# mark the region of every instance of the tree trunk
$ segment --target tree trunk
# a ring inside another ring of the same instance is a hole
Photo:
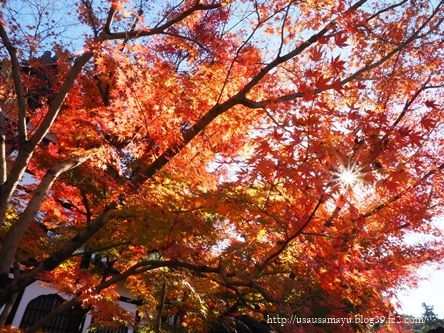
[[[11,295],[7,300],[5,304],[5,308],[0,316],[0,331],[4,326],[5,324],[7,319],[10,314],[19,293],[19,291]],[[18,262],[14,262],[13,267],[14,278],[19,278],[20,274],[19,266]],[[8,279],[9,281],[9,277],[8,275]]]
[[[70,328],[69,329],[66,333],[77,333],[81,332],[83,321],[88,311],[88,310],[82,307],[82,304],[78,303],[76,303],[73,308]]]
[[[164,281],[162,285],[160,299],[158,307],[158,312],[156,320],[155,331],[156,333],[160,333],[161,331],[162,315],[165,302],[166,290],[166,281]]]
[[[5,305],[5,307],[1,315],[0,316],[0,330],[3,328],[9,315],[10,315],[12,309],[19,293],[17,292],[11,296]]]

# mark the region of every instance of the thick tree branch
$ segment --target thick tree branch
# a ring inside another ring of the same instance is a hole
[[[12,44],[8,36],[3,23],[0,19],[0,36],[10,56],[12,68],[12,72],[14,85],[17,98],[18,108],[18,118],[19,138],[20,144],[24,144],[27,140],[26,115],[26,103],[24,95],[23,85],[21,80],[20,67],[17,55],[17,50]]]
[[[52,102],[40,126],[30,140],[25,138],[11,172],[12,177],[4,178],[0,175],[3,185],[1,189],[0,214],[4,213],[16,186],[32,156],[37,146],[48,132],[58,115],[66,97],[86,64],[91,59],[102,42],[108,40],[136,38],[158,34],[173,34],[168,29],[181,20],[199,10],[207,10],[221,7],[221,4],[202,6],[197,0],[195,5],[171,20],[150,30],[111,33],[111,27],[117,7],[113,6],[109,12],[102,32],[97,34],[92,48],[79,57],[73,66],[56,97]],[[333,27],[329,24],[301,44],[296,46],[287,54],[281,56],[282,48],[271,62],[262,66],[244,87],[227,99],[215,102],[209,110],[188,129],[183,132],[181,138],[167,148],[152,164],[142,167],[142,170],[130,184],[136,189],[165,166],[216,118],[237,105],[243,105],[249,108],[266,108],[269,104],[294,100],[304,96],[301,91],[271,99],[256,101],[250,100],[246,96],[257,88],[269,74],[279,69],[281,65],[293,59],[297,60],[299,55],[323,39],[329,38],[326,33]],[[216,267],[201,266],[177,261],[146,261],[138,263],[121,274],[114,276],[95,287],[98,292],[132,275],[139,274],[162,267],[181,268],[195,272],[198,277],[214,277],[220,285],[236,291],[254,290],[261,294],[264,300],[271,302],[279,302],[270,295],[264,286],[256,283],[269,266],[273,269],[279,257],[296,237],[303,234],[307,226],[319,213],[319,209],[324,201],[325,196],[321,195],[319,199],[310,200],[309,216],[301,217],[293,230],[287,234],[285,242],[277,244],[272,253],[260,261],[251,280],[246,280],[239,275],[227,271],[220,265]],[[121,218],[125,211],[117,201],[108,205],[101,214],[93,216],[86,193],[81,194],[86,211],[87,219],[86,227],[70,240],[39,263],[29,272],[0,288],[0,305],[14,293],[24,288],[36,279],[37,274],[52,270],[61,264],[111,220]],[[42,180],[30,202],[14,227],[10,229],[7,240],[0,251],[0,262],[8,264],[17,249],[17,245],[37,212],[41,204],[56,178],[66,169],[54,167],[49,169],[47,175]],[[415,40],[424,25],[395,49],[376,60],[370,60],[371,64],[354,73],[342,80],[338,80],[321,90],[314,90],[315,94],[344,85],[353,80],[359,80],[363,74],[387,62],[395,54],[404,54],[403,50]],[[403,111],[393,125],[397,125],[405,115],[407,109],[419,94],[418,92],[406,105]],[[368,213],[374,214],[391,203],[390,199],[380,207],[374,207]],[[76,304],[80,295],[62,305],[66,309]],[[27,332],[33,332],[45,325],[40,321]],[[361,0],[350,8],[355,9],[363,5],[367,0]],[[428,177],[444,168],[440,166],[425,175]],[[98,86],[103,97],[107,95],[106,87]],[[61,312],[45,317],[46,322]],[[164,23],[173,11],[170,11],[160,23]],[[279,122],[269,113],[269,116],[277,126]],[[281,38],[284,37],[285,21],[281,30]],[[394,196],[394,202],[401,197]],[[6,273],[0,271],[0,276]],[[331,183],[323,186],[330,187]]]
[[[0,319],[0,327],[4,326],[6,321],[12,310],[14,304],[18,296],[19,292],[15,292],[6,303],[2,313],[1,312]],[[13,267],[14,278],[19,278],[20,274],[19,264],[18,262],[14,262]]]
[[[25,170],[28,163],[32,156],[37,145],[41,142],[48,132],[59,113],[61,107],[66,97],[84,66],[94,56],[94,49],[84,53],[78,57],[61,87],[51,104],[47,113],[36,132],[27,144],[21,149],[6,183],[2,188],[0,200],[0,218],[4,218],[5,212],[12,195]],[[43,261],[31,271],[23,275],[21,278],[10,283],[7,290],[0,290],[0,304],[3,304],[6,299],[16,290],[20,290],[34,281],[36,274],[53,269],[59,265],[99,230],[112,218],[117,214],[117,203],[111,203],[103,213],[98,216],[83,230],[62,248]],[[153,30],[143,32],[140,37],[153,35],[159,33],[197,11],[202,10],[208,10],[221,7],[223,5],[201,5],[199,4],[185,11],[181,14],[157,28]],[[107,21],[103,30],[95,40],[96,47],[106,40],[123,39],[130,37],[127,33],[115,34],[109,33],[111,23],[116,9],[112,7],[109,12]],[[176,152],[185,146],[182,141],[169,150]],[[150,176],[154,175],[161,168],[154,168],[155,170]],[[187,142],[191,141],[192,136],[188,136]],[[231,103],[228,108],[235,105],[237,103]],[[139,36],[139,32],[135,32],[134,36]],[[201,124],[207,120],[205,116]],[[168,152],[163,156],[169,156]],[[167,162],[168,159],[161,162]]]
[[[89,60],[93,54],[92,52],[86,52],[78,58],[63,84],[59,92],[51,104],[47,114],[31,139],[27,143],[22,145],[8,178],[1,190],[0,203],[0,217],[2,223],[4,218],[4,217],[8,204],[15,189],[21,179],[32,156],[37,146],[47,134],[56,118],[65,99],[72,87],[78,75],[81,71],[83,67]]]
[[[270,295],[265,288],[255,282],[249,281],[232,280],[231,278],[237,276],[233,273],[227,274],[221,266],[215,267],[211,267],[203,265],[195,265],[174,260],[168,261],[149,260],[147,261],[142,261],[134,265],[124,272],[118,275],[113,276],[112,278],[99,284],[94,288],[95,292],[99,293],[103,290],[115,284],[120,281],[123,281],[129,277],[134,275],[143,273],[152,270],[164,267],[173,268],[184,268],[194,272],[200,276],[205,273],[215,274],[220,276],[221,280],[212,280],[232,290],[238,291],[237,287],[243,287],[255,290],[261,294],[266,302],[283,303]],[[58,315],[68,310],[80,302],[76,301],[81,295],[79,295],[64,303],[44,317],[23,333],[34,333],[52,319]],[[162,296],[164,292],[162,288],[166,288],[166,283],[164,283],[161,290]],[[247,306],[248,302],[243,298],[245,301]]]
[[[116,12],[116,5],[114,4],[112,4],[108,12],[107,19],[105,24],[103,30],[105,33],[109,34],[111,30],[111,26],[113,22],[114,16]]]
[[[87,10],[88,14],[88,18],[92,29],[94,34],[94,37],[97,38],[99,34],[99,30],[97,26],[97,18],[94,13],[90,0],[83,0],[81,1]]]
[[[47,113],[36,131],[32,137],[28,142],[22,142],[18,156],[15,161],[7,181],[1,189],[0,194],[0,225],[2,225],[4,220],[4,215],[6,211],[8,204],[15,189],[21,179],[32,156],[37,146],[48,133],[52,125],[57,117],[62,106],[67,96],[74,84],[78,76],[86,64],[93,56],[93,50],[84,53],[78,57],[63,83],[59,91],[52,102]],[[14,74],[14,83],[17,90],[22,90],[22,85],[19,74],[19,69],[17,69],[18,76]],[[104,30],[95,40],[95,44],[100,44],[107,39],[105,31],[108,25],[106,25]],[[6,34],[2,25],[0,25],[0,32],[4,40],[8,41]],[[113,5],[109,12],[108,18],[114,15]],[[13,60],[13,71],[16,72]],[[25,110],[22,116],[25,118]],[[107,24],[112,24],[110,20]],[[11,47],[11,52],[15,51]]]
[[[85,228],[81,231],[62,247],[47,258],[38,264],[35,268],[28,272],[23,274],[20,278],[9,283],[7,288],[0,288],[0,304],[3,304],[8,298],[12,294],[26,287],[35,281],[35,276],[46,271],[50,271],[57,267],[73,254],[72,253],[80,247],[98,231],[110,220],[118,216],[117,204],[110,204],[105,211],[99,215]]]
[[[157,306],[157,314],[155,327],[155,331],[156,333],[160,333],[161,331],[162,315],[164,308],[166,296],[166,288],[167,284],[166,281],[163,281],[162,284],[160,298],[159,303]]]
[[[0,197],[0,225],[2,224],[8,203],[26,168],[34,152],[35,147],[40,143],[47,134],[53,123],[57,117],[66,97],[70,91],[75,81],[87,62],[94,56],[94,49],[84,53],[78,57],[61,87],[51,104],[47,113],[36,132],[27,144],[22,147],[12,169],[7,181],[1,190]],[[111,40],[150,36],[160,33],[189,16],[198,11],[209,10],[222,7],[222,4],[207,5],[197,4],[164,24],[154,29],[143,31],[139,31],[116,33],[110,33],[110,28],[116,11],[115,6],[111,6],[104,29],[94,41],[97,47],[106,40]],[[156,170],[153,174],[160,169],[154,168]],[[164,164],[157,162],[157,164]]]
[[[266,289],[256,283],[249,281],[242,281],[232,280],[230,279],[236,275],[232,274],[227,274],[223,268],[219,267],[211,267],[203,265],[195,265],[178,261],[164,261],[151,260],[147,261],[143,261],[136,264],[121,274],[114,276],[110,279],[101,283],[94,288],[95,292],[99,293],[103,290],[119,282],[124,280],[130,276],[138,274],[163,267],[176,268],[184,268],[194,272],[197,274],[208,273],[212,273],[221,276],[222,281],[216,281],[226,287],[231,289],[235,289],[235,287],[244,287],[256,290],[269,302],[276,302],[277,300],[272,297],[266,290]],[[44,317],[31,327],[26,330],[25,333],[34,333],[52,319],[58,315],[61,314],[74,306],[78,301],[76,299],[82,295],[78,295],[65,303],[64,303]],[[166,288],[166,283],[162,285],[161,293],[163,288]]]
[[[103,290],[111,286],[120,281],[124,280],[130,276],[158,268],[165,267],[180,267],[189,269],[198,272],[203,272],[208,271],[217,272],[218,268],[212,269],[206,266],[199,266],[183,263],[176,261],[144,261],[136,264],[126,271],[125,272],[99,284],[94,288],[95,292],[99,293]],[[80,294],[65,302],[42,318],[31,327],[27,329],[24,333],[34,333],[41,328],[52,319],[68,310],[77,304],[79,304],[78,298],[82,295]],[[164,283],[162,288],[166,288],[166,283]]]
[[[3,265],[0,265],[0,274],[7,274],[14,260],[17,249],[21,239],[34,219],[42,204],[53,184],[60,174],[74,168],[85,161],[89,156],[87,157],[80,157],[72,158],[63,162],[57,162],[51,167],[43,178],[36,190],[33,196],[18,220],[9,230],[3,242],[0,252],[0,261]]]
[[[1,107],[0,108],[0,186],[1,186],[6,182],[7,176],[6,154],[6,118],[4,113]]]
[[[72,308],[78,302],[76,298],[72,298],[71,300],[67,301],[66,301],[56,308],[40,319],[30,327],[25,330],[24,333],[35,333],[51,320],[59,315],[60,315]]]
[[[329,24],[319,32],[312,36],[299,46],[292,51],[283,56],[278,57],[260,70],[239,92],[222,104],[217,104],[211,109],[190,128],[190,130],[184,132],[181,139],[171,146],[163,153],[151,164],[142,170],[132,183],[135,188],[150,178],[158,171],[169,162],[169,160],[177,155],[185,146],[217,117],[238,104],[242,104],[250,107],[250,102],[245,97],[248,92],[252,89],[271,71],[281,64],[295,57],[300,54],[306,49],[315,43],[329,31],[331,24]],[[361,0],[350,8],[354,9],[358,8],[364,4],[367,0]],[[259,106],[264,107],[269,103]],[[299,93],[301,97],[303,93]]]

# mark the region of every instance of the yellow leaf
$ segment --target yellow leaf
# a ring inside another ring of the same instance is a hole
[[[258,240],[256,241],[262,242],[267,232],[267,230],[263,229],[261,229],[257,235],[256,239]]]

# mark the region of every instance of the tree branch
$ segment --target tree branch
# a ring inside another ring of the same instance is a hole
[[[166,288],[167,284],[165,280],[164,282],[163,280],[161,290],[160,299],[157,310],[157,314],[155,327],[155,331],[156,333],[160,333],[161,331],[162,313],[164,308],[166,296]]]
[[[18,220],[8,231],[0,250],[0,262],[3,262],[0,266],[0,274],[4,274],[8,272],[14,260],[17,249],[21,239],[34,219],[49,191],[56,179],[64,172],[74,168],[90,157],[77,157],[69,159],[63,162],[57,162],[49,169],[44,177],[35,191],[33,196]]]
[[[8,300],[0,316],[0,327],[3,327],[9,315],[18,296],[19,292],[15,292]],[[20,275],[20,271],[18,262],[14,262],[13,266],[14,278],[18,278]]]
[[[72,308],[78,302],[76,298],[72,298],[72,299],[63,303],[59,306],[50,312],[24,331],[24,333],[34,333],[36,332],[52,319],[62,314]]]
[[[34,268],[30,271],[22,275],[19,279],[15,279],[9,283],[6,289],[0,289],[0,304],[3,304],[8,298],[12,294],[26,287],[35,281],[35,276],[46,271],[50,271],[57,267],[62,263],[98,231],[110,220],[118,216],[118,212],[116,209],[118,205],[115,203],[109,205],[106,209],[91,222],[91,224],[81,231],[62,247],[47,258],[42,261]]]
[[[303,231],[308,225],[311,222],[322,203],[324,202],[323,195],[321,195],[318,200],[310,215],[302,225],[298,229],[294,234],[287,238],[279,248],[273,253],[267,257],[264,261],[258,268],[256,271],[256,276],[260,275],[271,262],[281,254],[294,239],[303,233]],[[326,186],[325,191],[329,188],[332,182],[331,180]]]
[[[45,137],[58,115],[66,97],[84,66],[94,56],[94,48],[87,51],[78,57],[63,83],[59,91],[52,102],[47,113],[32,138],[20,150],[7,181],[1,189],[0,202],[0,225],[4,220],[4,216],[13,192],[23,175],[36,147]],[[118,215],[118,204],[115,202],[108,205],[106,209],[89,224],[85,229],[80,232],[64,246],[19,279],[11,282],[7,289],[0,289],[0,305],[15,291],[22,289],[34,281],[36,274],[53,269],[59,265],[107,223],[112,218]],[[145,31],[141,34],[134,32],[129,37],[127,32],[114,34],[109,32],[114,15],[116,11],[114,6],[109,10],[107,20],[103,30],[94,41],[96,47],[106,40],[124,39],[133,36],[148,36],[159,33],[197,11],[206,10],[222,7],[222,4],[210,5],[204,5],[198,4],[189,9],[156,29]],[[182,141],[163,154],[163,160],[157,161],[149,171],[144,173],[153,175],[164,165],[168,162],[173,150],[175,154],[185,146]],[[199,124],[208,124],[211,120],[204,116]],[[224,111],[235,105],[239,100],[229,103]],[[186,143],[192,139],[194,136],[187,136]],[[138,178],[144,181],[145,177]],[[216,113],[220,110],[216,107]],[[9,266],[5,264],[3,268]]]
[[[77,58],[73,66],[68,74],[59,91],[52,102],[46,115],[35,133],[29,141],[20,146],[19,154],[15,161],[9,176],[0,193],[0,226],[4,221],[4,217],[8,204],[15,189],[21,179],[32,156],[37,146],[47,134],[52,125],[59,113],[60,109],[78,76],[87,62],[93,57],[93,51],[87,51]],[[21,90],[16,87],[23,87],[20,78],[19,73],[14,75],[14,82],[16,89]],[[102,32],[95,40],[96,43],[102,43],[105,39],[106,33]],[[112,16],[114,11],[112,6],[109,12],[109,16]],[[2,25],[0,25],[0,34],[4,30]],[[16,72],[13,61],[13,67],[14,73]]]
[[[10,56],[12,68],[12,72],[14,85],[17,98],[18,108],[18,116],[19,138],[20,144],[24,144],[27,140],[26,115],[26,103],[24,95],[23,85],[21,80],[20,67],[17,55],[17,50],[12,44],[8,36],[3,24],[2,20],[0,20],[0,36]]]
[[[7,176],[6,154],[6,118],[4,113],[1,107],[0,108],[0,186],[1,186],[6,182]]]
[[[437,8],[413,34],[408,39],[388,53],[379,60],[372,64],[365,66],[348,77],[340,81],[337,85],[342,86],[358,78],[363,74],[379,66],[389,60],[392,56],[406,48],[411,43],[416,39],[419,34],[437,14],[439,11],[439,5]],[[294,100],[303,97],[304,93],[300,92],[294,93],[260,101],[255,101],[245,98],[243,100],[242,104],[247,107],[252,108],[264,108],[271,104]],[[331,84],[322,89],[314,89],[312,94],[319,94],[325,91],[334,89],[335,85]],[[303,45],[310,42],[310,39],[314,38],[314,35],[311,38],[302,44]],[[290,53],[296,52],[296,49]],[[326,34],[324,32],[321,36]]]
[[[387,207],[401,198],[408,192],[422,184],[423,181],[440,171],[444,170],[444,164],[442,164],[424,174],[422,177],[413,184],[408,187],[401,192],[395,195],[389,199],[370,210],[366,213],[362,215],[363,219],[371,216],[383,209]]]
[[[245,99],[246,94],[252,89],[271,71],[279,65],[295,57],[300,54],[306,49],[316,42],[330,30],[332,24],[328,24],[319,32],[312,36],[299,46],[292,51],[281,57],[278,57],[270,63],[262,68],[239,92],[222,104],[217,104],[212,108],[203,116],[187,131],[183,132],[182,137],[167,149],[151,164],[145,167],[136,178],[132,181],[133,189],[150,178],[182,150],[185,146],[217,117],[238,104],[249,106],[249,102],[256,103]],[[363,5],[368,0],[361,0],[350,8],[355,9]],[[262,108],[269,103],[259,106]],[[303,93],[299,93],[301,97]]]
[[[112,4],[108,12],[107,19],[105,24],[103,30],[105,33],[109,34],[111,30],[111,26],[116,12],[116,8],[115,4]]]
[[[222,281],[214,281],[232,290],[238,290],[234,287],[244,287],[257,290],[264,298],[266,300],[270,302],[278,302],[264,288],[256,283],[249,281],[236,281],[229,279],[235,275],[233,274],[227,274],[222,267],[211,267],[204,265],[195,265],[174,260],[168,261],[149,260],[137,263],[119,275],[115,275],[110,279],[99,284],[94,288],[95,292],[99,293],[103,290],[133,275],[140,274],[144,272],[164,267],[177,268],[185,268],[198,274],[203,273],[212,273],[221,276]],[[45,325],[49,321],[58,315],[68,310],[76,304],[78,304],[77,298],[82,295],[78,294],[69,301],[65,302],[53,311],[48,314],[23,333],[33,333]],[[163,283],[161,291],[161,297],[165,298],[164,291],[165,293],[166,283]]]
[[[97,24],[97,19],[94,14],[93,9],[89,0],[81,0],[81,1],[87,10],[88,12],[88,16],[94,35],[95,38],[97,38],[99,34],[99,30],[97,27],[96,22]]]
[[[155,34],[163,33],[169,28],[175,24],[181,21],[195,12],[200,11],[205,11],[219,8],[224,6],[222,4],[206,5],[201,4],[197,4],[180,14],[176,17],[168,21],[162,25],[151,29],[145,30],[124,31],[111,33],[109,30],[104,29],[104,35],[103,37],[107,40],[122,40],[143,37],[151,36]],[[107,21],[107,26],[112,23],[111,11]],[[112,14],[113,16],[115,12],[114,11]]]

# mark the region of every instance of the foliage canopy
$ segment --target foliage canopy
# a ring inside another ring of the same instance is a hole
[[[443,257],[441,231],[433,225],[433,218],[442,215],[444,178],[442,91],[444,1],[408,0],[393,1],[195,0],[171,1],[79,1],[73,12],[32,1],[3,1],[0,19],[1,54],[0,173],[0,305],[39,278],[50,282],[71,300],[64,307],[80,304],[102,319],[117,316],[115,285],[121,283],[140,299],[143,322],[159,329],[162,318],[174,316],[179,326],[197,331],[219,316],[235,309],[258,316],[263,313],[305,317],[346,317],[354,313],[370,317],[394,311],[389,301],[397,287],[415,284],[415,270],[426,262],[439,263]],[[16,3],[28,3],[32,14],[22,20]],[[287,331],[313,330],[313,326],[285,326]],[[92,258],[102,257],[102,267],[84,265]],[[18,185],[27,170],[35,180]],[[421,241],[409,241],[413,234],[429,235]],[[74,42],[70,31],[84,31]],[[344,328],[351,332],[362,327],[350,325]],[[41,54],[50,48],[56,56]],[[123,312],[120,319],[132,322]]]

